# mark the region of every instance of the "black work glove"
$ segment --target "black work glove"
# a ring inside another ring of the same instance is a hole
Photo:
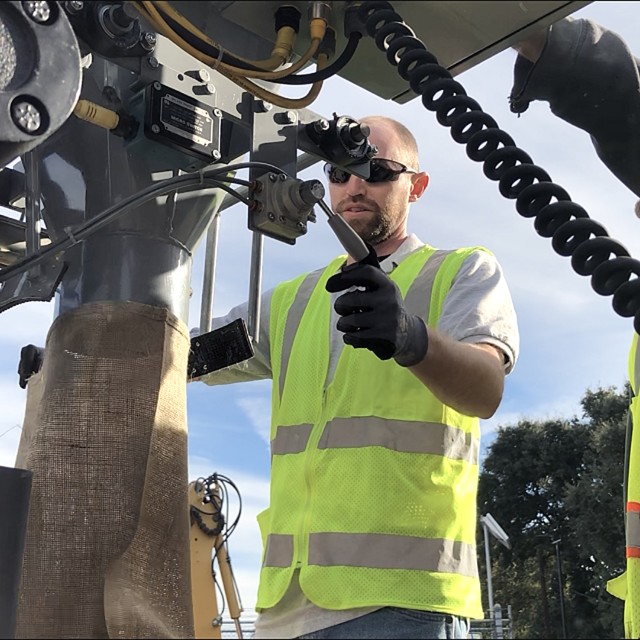
[[[325,285],[328,292],[342,291],[355,286],[365,289],[347,292],[336,300],[334,308],[341,317],[337,324],[337,329],[344,332],[343,341],[356,348],[367,348],[383,361],[393,357],[399,365],[407,367],[420,363],[427,353],[428,343],[428,335],[425,323],[420,317],[408,313],[398,287],[379,267],[368,264],[364,262],[351,264],[330,278]]]

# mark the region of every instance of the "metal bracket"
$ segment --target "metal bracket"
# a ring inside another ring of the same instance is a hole
[[[48,263],[34,266],[24,271],[20,271],[0,284],[0,313],[20,303],[31,301],[47,301],[51,300],[64,275],[68,265],[62,259],[62,254],[58,254]]]

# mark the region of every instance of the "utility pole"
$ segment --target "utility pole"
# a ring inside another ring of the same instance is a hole
[[[555,546],[556,556],[556,564],[558,584],[559,600],[561,616],[562,632],[562,636],[563,640],[567,639],[566,623],[565,619],[564,600],[563,578],[562,575],[560,554],[559,545],[562,539],[558,539],[551,542]]]
[[[543,556],[542,547],[538,545],[537,552],[539,564],[540,580],[543,614],[543,619],[545,635],[544,637],[551,638],[549,611],[548,608],[545,569],[545,560]]]
[[[483,527],[486,565],[487,581],[487,588],[489,604],[489,614],[492,625],[492,638],[502,638],[502,629],[498,630],[496,627],[492,581],[491,563],[489,543],[489,532],[506,548],[511,549],[511,544],[508,535],[491,515],[488,513],[480,517],[480,521]]]

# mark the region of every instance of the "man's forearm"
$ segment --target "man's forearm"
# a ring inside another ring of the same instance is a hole
[[[475,416],[485,419],[491,417],[497,409],[502,398],[505,374],[501,351],[489,344],[472,344],[455,341],[429,327],[429,347],[426,357],[418,364],[410,368],[413,373],[443,403],[466,415]]]

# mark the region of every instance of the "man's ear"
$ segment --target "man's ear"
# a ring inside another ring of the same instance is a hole
[[[409,197],[409,202],[414,202],[418,200],[422,195],[426,189],[428,185],[429,181],[429,174],[426,172],[420,172],[411,176],[412,180],[412,185]]]

